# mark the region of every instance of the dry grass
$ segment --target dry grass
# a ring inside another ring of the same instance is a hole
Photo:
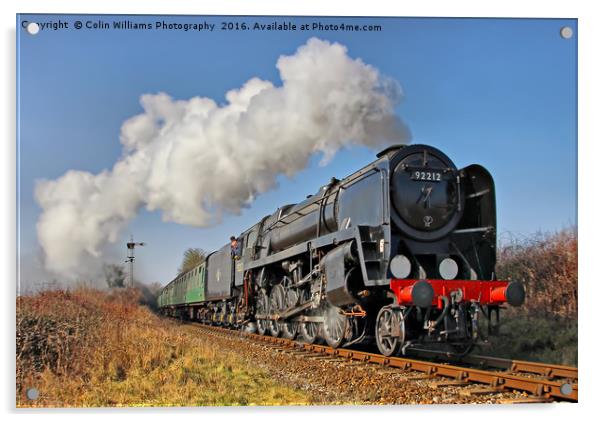
[[[72,292],[54,291],[17,299],[17,407],[40,406],[64,407],[81,406],[190,406],[307,403],[306,397],[300,393],[277,384],[260,371],[250,368],[235,355],[218,351],[193,328],[158,318],[145,307],[138,304],[139,294],[138,290],[125,290],[106,293],[89,289],[79,289]],[[32,386],[40,391],[40,398],[30,402],[24,394]]]

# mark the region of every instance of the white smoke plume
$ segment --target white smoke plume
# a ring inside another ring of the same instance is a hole
[[[291,56],[281,56],[276,63],[282,82],[281,87],[257,78],[250,79],[240,88],[226,92],[226,104],[218,104],[210,98],[194,97],[187,100],[175,100],[164,93],[142,95],[140,102],[144,112],[125,121],[121,129],[122,156],[111,169],[95,174],[83,171],[70,170],[56,180],[43,180],[36,183],[35,196],[43,211],[37,224],[39,241],[45,254],[45,264],[48,270],[61,275],[75,275],[101,261],[108,245],[118,240],[120,233],[141,208],[161,211],[163,220],[200,227],[218,224],[224,214],[238,213],[258,195],[275,187],[277,175],[292,176],[307,166],[309,158],[316,153],[322,154],[325,163],[342,147],[354,145],[377,147],[393,142],[409,142],[409,132],[393,111],[401,96],[401,90],[396,81],[381,76],[377,69],[347,55],[347,49],[342,45],[312,38]]]

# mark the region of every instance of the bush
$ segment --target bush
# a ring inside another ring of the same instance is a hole
[[[525,284],[526,296],[525,303],[520,307],[510,307],[501,312],[500,336],[489,338],[490,346],[486,349],[487,353],[507,358],[538,361],[577,366],[577,354],[577,298],[577,236],[576,229],[567,229],[556,233],[537,234],[530,238],[515,240],[498,248],[497,279],[521,281]]]
[[[307,402],[306,398],[299,393],[279,385],[254,368],[250,368],[236,355],[218,350],[193,327],[162,319],[140,304],[145,295],[136,289],[116,289],[108,293],[84,288],[71,291],[42,292],[37,295],[17,298],[16,359],[17,407],[36,406],[179,406],[261,404],[290,404]],[[39,399],[30,402],[26,397],[26,390],[34,386],[40,393]]]
[[[526,303],[519,309],[519,313],[526,313],[531,316],[554,317],[577,319],[577,268],[578,262],[577,255],[577,234],[575,229],[567,229],[557,233],[547,234],[539,233],[528,239],[516,240],[499,248],[498,252],[497,275],[499,279],[522,281],[525,285],[526,291]]]

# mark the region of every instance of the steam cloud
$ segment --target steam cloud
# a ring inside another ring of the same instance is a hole
[[[45,255],[45,266],[51,272],[63,275],[82,275],[101,260],[110,244],[118,240],[121,232],[142,207],[161,211],[163,220],[200,227],[218,224],[224,214],[238,213],[258,195],[275,187],[277,175],[292,176],[306,167],[312,154],[321,153],[325,163],[342,147],[353,145],[376,147],[392,142],[408,142],[409,131],[394,113],[394,107],[401,98],[401,90],[396,81],[381,76],[377,69],[347,55],[347,49],[342,45],[311,38],[291,56],[281,56],[276,63],[283,84],[277,87],[268,81],[252,78],[240,88],[226,92],[227,104],[220,105],[210,98],[194,97],[188,100],[175,100],[164,93],[143,95],[140,100],[144,112],[125,121],[122,126],[120,139],[124,149],[122,157],[113,167],[98,174],[72,170],[55,180],[42,180],[36,184],[35,197],[43,211],[37,224],[38,238]]]

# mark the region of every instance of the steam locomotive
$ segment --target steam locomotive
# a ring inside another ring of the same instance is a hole
[[[448,353],[467,353],[478,340],[499,325],[499,309],[506,305],[519,306],[524,302],[525,292],[521,283],[496,280],[495,272],[496,252],[496,215],[494,183],[490,173],[478,164],[460,169],[441,151],[429,145],[390,146],[378,154],[375,161],[341,180],[335,178],[301,202],[283,206],[239,235],[241,253],[233,256],[229,244],[210,254],[203,263],[172,280],[159,294],[158,304],[163,314],[229,327],[253,330],[262,335],[280,336],[310,343],[324,341],[333,348],[359,343],[375,343],[383,355],[390,356],[414,350],[444,350]]]

